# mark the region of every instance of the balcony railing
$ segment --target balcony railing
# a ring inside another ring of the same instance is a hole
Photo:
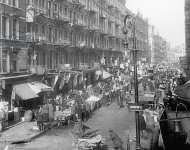
[[[61,40],[63,39],[58,39],[60,40],[56,40],[54,43],[54,45],[61,46],[65,46],[70,45],[70,43],[69,39],[65,40],[67,39]]]
[[[35,6],[34,10],[35,8],[35,13],[38,14],[48,15],[47,14],[47,10],[44,8],[40,8],[39,6]]]
[[[81,19],[77,19],[74,24],[75,26],[82,27],[86,27],[87,25],[85,21]]]
[[[96,6],[89,6],[88,9],[89,12],[93,14],[97,12],[98,12],[98,7]]]
[[[6,35],[0,34],[0,39],[7,40],[11,40],[11,37],[8,35]]]
[[[69,23],[70,21],[70,17],[67,15],[63,13],[54,12],[54,19],[57,21],[65,23]]]
[[[5,40],[18,41],[24,41],[25,39],[25,37],[21,37],[20,35],[6,35],[0,34],[0,39]]]
[[[89,30],[96,31],[100,30],[99,26],[98,25],[90,24],[88,27]]]
[[[0,10],[3,10],[3,13],[6,14],[11,14],[16,16],[25,17],[25,9],[16,7],[9,4],[7,4],[0,2]]]
[[[41,43],[49,41],[48,40],[48,38],[47,37],[42,35],[43,34],[39,34],[35,33],[36,34],[29,32],[27,32],[26,35],[26,42],[40,42],[38,43],[42,42]]]

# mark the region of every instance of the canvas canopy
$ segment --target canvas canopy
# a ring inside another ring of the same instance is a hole
[[[13,88],[12,95],[12,99],[14,99],[14,95],[16,95],[22,99],[23,100],[31,99],[39,97],[38,93],[39,95],[39,93],[44,91],[45,90],[52,90],[52,88],[40,82],[27,82],[29,83],[25,83],[14,85]]]
[[[176,87],[175,91],[174,92],[176,95],[182,98],[186,99],[190,99],[190,79],[189,81],[182,85]]]

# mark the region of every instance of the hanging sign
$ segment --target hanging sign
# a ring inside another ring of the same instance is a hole
[[[133,103],[129,103],[128,106],[129,110],[132,111],[143,111],[143,107],[140,105]]]

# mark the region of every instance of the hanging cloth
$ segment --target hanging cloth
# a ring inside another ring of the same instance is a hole
[[[56,75],[54,79],[53,85],[52,88],[54,88],[58,80],[58,75]]]
[[[15,96],[16,96],[15,92],[15,88],[13,88],[12,91],[11,96],[11,100],[15,100]]]
[[[74,88],[78,87],[77,86],[78,79],[78,75],[77,74],[74,76],[73,83]]]
[[[70,73],[66,73],[65,77],[66,81],[66,83],[68,83],[70,79],[71,75]]]
[[[73,85],[74,75],[72,73],[69,77],[68,86],[69,86],[69,90],[73,89]]]
[[[79,83],[77,84],[81,84],[82,82],[82,75],[79,75],[78,77],[78,81]]]
[[[59,89],[60,91],[63,87],[65,83],[65,79],[66,78],[62,77],[59,87]]]
[[[62,78],[60,77],[58,77],[58,79],[54,87],[54,91],[59,92],[59,86]]]

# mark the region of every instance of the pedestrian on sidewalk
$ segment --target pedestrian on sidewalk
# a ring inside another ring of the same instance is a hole
[[[123,146],[123,142],[121,138],[117,135],[118,134],[113,131],[114,130],[109,130],[109,134],[110,138],[113,143],[114,149],[117,150],[124,150]]]
[[[146,131],[146,124],[145,119],[143,115],[143,113],[142,111],[139,115],[139,119],[140,133],[142,137],[144,134],[145,129]]]
[[[124,103],[123,105],[125,95],[124,90],[121,89],[120,94],[120,108],[123,108],[124,107]]]
[[[126,106],[131,100],[131,96],[130,92],[126,92],[126,96],[125,100],[126,102]]]
[[[117,93],[117,103],[119,107],[120,105],[120,90],[118,90]]]
[[[43,117],[43,113],[42,108],[41,106],[37,115],[37,125],[40,131],[43,131],[44,130]]]

